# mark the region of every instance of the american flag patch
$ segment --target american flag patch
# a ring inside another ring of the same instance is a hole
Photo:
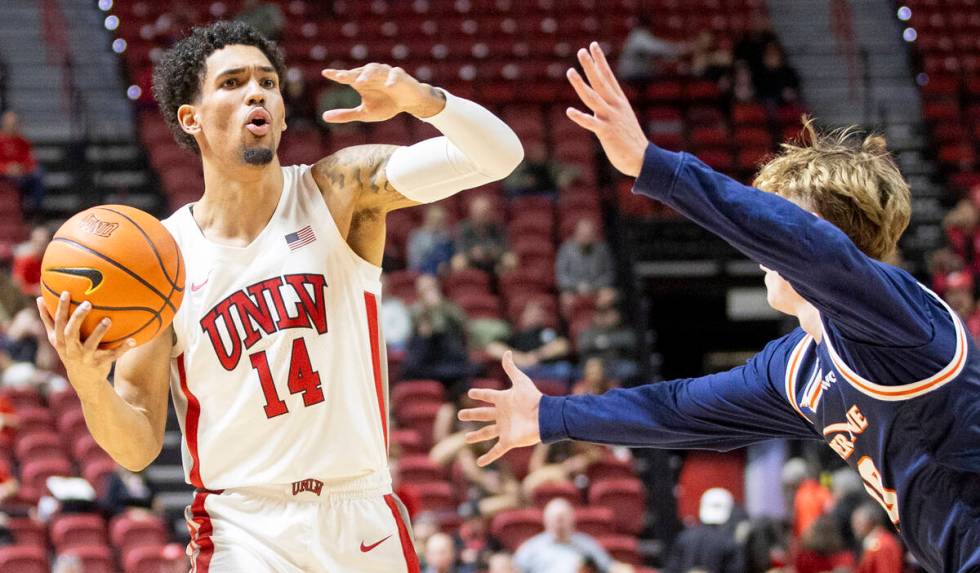
[[[316,237],[314,232],[311,227],[308,225],[297,231],[284,236],[290,251],[294,251],[302,247],[315,241]]]

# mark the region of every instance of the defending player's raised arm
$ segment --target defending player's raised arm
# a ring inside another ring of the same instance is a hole
[[[880,344],[914,346],[926,342],[932,334],[921,308],[924,293],[910,281],[896,276],[900,272],[865,255],[839,228],[776,194],[762,192],[718,173],[692,155],[664,150],[648,142],[599,45],[593,43],[588,51],[580,50],[578,55],[588,83],[574,70],[569,70],[568,78],[592,116],[570,107],[567,114],[573,121],[596,134],[613,165],[625,174],[638,178],[633,191],[666,203],[695,222],[724,239],[748,257],[779,273],[807,300],[857,339]]]
[[[780,386],[793,345],[799,342],[801,334],[795,333],[774,341],[745,365],[728,371],[697,378],[650,384],[628,389],[611,390],[603,394],[556,397],[543,396],[507,356],[504,360],[504,367],[513,383],[512,389],[501,391],[473,389],[469,396],[490,405],[460,411],[460,420],[486,422],[486,426],[467,435],[470,443],[498,438],[493,448],[478,461],[482,466],[490,463],[513,448],[567,439],[628,446],[670,448],[694,448],[726,451],[772,438],[821,439],[820,435],[793,409]]]

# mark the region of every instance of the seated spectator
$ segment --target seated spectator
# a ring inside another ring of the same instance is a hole
[[[818,482],[816,473],[807,462],[800,458],[794,458],[787,461],[783,469],[782,482],[789,495],[793,509],[793,537],[797,539],[808,529],[813,522],[826,513],[832,502],[832,497],[828,489]]]
[[[22,207],[25,213],[32,214],[40,209],[45,192],[41,171],[33,156],[31,144],[21,135],[18,115],[12,111],[6,111],[0,118],[0,175],[10,180],[20,189],[22,197]]]
[[[457,270],[472,267],[492,273],[499,267],[504,269],[516,266],[516,259],[513,254],[508,252],[506,239],[503,228],[496,222],[491,200],[485,196],[478,196],[469,204],[469,217],[460,222],[457,233],[455,254],[452,260],[452,269]]]
[[[685,573],[694,569],[703,570],[714,573],[736,573],[744,570],[741,553],[734,537],[732,528],[725,527],[731,518],[734,505],[734,499],[731,493],[723,488],[717,487],[706,490],[700,499],[699,515],[700,525],[681,532],[672,547],[662,573]]]
[[[503,187],[510,197],[531,196],[535,195],[556,196],[559,190],[565,187],[574,180],[577,175],[577,168],[563,164],[551,158],[545,145],[539,141],[528,144],[525,158],[519,166],[506,178],[502,182]]]
[[[433,204],[426,207],[423,224],[409,233],[406,249],[408,268],[424,273],[436,275],[442,271],[444,265],[452,259],[454,246],[452,234],[448,221],[448,215],[444,206],[437,204]]]
[[[474,573],[474,569],[468,566],[460,566],[457,562],[456,548],[452,538],[444,533],[436,533],[429,538],[425,548],[423,573]]]
[[[974,338],[980,337],[980,309],[977,309],[973,276],[966,272],[961,272],[950,273],[945,282],[946,287],[943,298],[964,322]]]
[[[559,249],[556,259],[555,269],[557,286],[561,293],[562,308],[568,310],[577,295],[591,295],[607,290],[614,290],[616,275],[615,261],[607,243],[598,236],[596,225],[592,219],[584,218],[577,222],[573,236],[565,241]]]
[[[15,248],[11,274],[14,281],[24,294],[32,297],[40,295],[41,263],[45,250],[51,239],[51,233],[43,224],[33,228],[28,240],[20,244]]]
[[[957,271],[963,271],[965,266],[964,262],[961,256],[957,254],[949,247],[943,247],[930,254],[927,261],[928,271],[931,276],[931,287],[937,294],[942,295],[945,293],[947,279],[953,273]]]
[[[115,471],[105,477],[104,496],[99,500],[99,504],[110,517],[117,515],[130,508],[151,509],[153,501],[153,492],[149,484],[142,474],[131,471],[117,464]]]
[[[596,310],[590,327],[580,333],[577,340],[577,351],[580,358],[586,360],[594,358],[601,358],[606,369],[614,379],[624,380],[637,375],[638,367],[632,357],[636,347],[636,336],[633,330],[623,325],[620,312],[614,306],[609,308]]]
[[[604,361],[598,357],[593,357],[585,360],[582,379],[573,385],[572,393],[577,395],[584,394],[591,394],[600,395],[611,389],[619,386],[616,380],[609,378],[606,374]]]
[[[610,557],[594,538],[587,534],[575,531],[575,520],[574,509],[565,498],[554,498],[546,505],[544,511],[544,532],[530,538],[521,545],[515,554],[514,561],[521,573],[577,573],[579,566],[583,559],[590,557],[596,562],[599,571],[607,572],[612,562]]]
[[[386,345],[389,352],[404,352],[413,331],[412,317],[408,307],[401,299],[390,292],[387,275],[382,274],[382,299],[381,312],[382,332],[384,332]]]
[[[856,553],[860,554],[860,543],[856,539],[851,524],[851,518],[854,510],[864,503],[867,499],[862,479],[852,468],[846,466],[835,471],[831,475],[831,492],[833,500],[829,514],[835,522],[844,542],[846,547]]]
[[[903,549],[899,540],[886,526],[886,517],[881,507],[874,502],[865,502],[854,511],[851,520],[851,527],[856,537],[861,543],[857,573],[901,573],[904,569]]]
[[[488,562],[488,566],[487,573],[518,573],[514,565],[512,556],[508,553],[504,552],[498,552],[491,556]]]
[[[966,266],[972,273],[977,274],[980,270],[980,229],[978,225],[980,221],[980,212],[969,199],[963,199],[945,216],[942,223],[951,248],[964,262]]]
[[[459,550],[459,561],[461,565],[480,571],[485,571],[490,558],[497,551],[501,549],[501,543],[490,534],[487,516],[481,515],[478,503],[468,502],[461,505],[459,513],[464,520],[454,535],[454,541]]]
[[[649,17],[645,14],[639,14],[637,20],[624,41],[621,54],[617,64],[617,77],[626,82],[646,82],[661,74],[664,63],[674,60],[683,54],[686,49],[682,45],[667,41],[654,35]]]
[[[583,442],[564,441],[552,444],[539,443],[535,446],[529,461],[528,474],[522,482],[522,489],[526,499],[533,499],[534,492],[540,486],[547,483],[567,483],[584,489],[588,483],[586,473],[591,465],[600,460],[608,450],[604,446]]]
[[[778,42],[778,38],[772,28],[768,17],[761,11],[752,14],[747,32],[736,42],[734,49],[734,59],[746,62],[752,77],[762,68],[766,46],[772,42]]]
[[[413,520],[413,534],[415,551],[421,561],[424,563],[424,558],[425,548],[430,538],[434,535],[439,532],[439,523],[435,514],[429,510],[418,514]]]
[[[78,477],[51,476],[46,479],[45,485],[50,495],[44,495],[40,498],[37,508],[39,518],[43,521],[47,521],[56,514],[80,513],[92,513],[96,511],[96,493],[92,485],[85,479]]]
[[[764,52],[762,66],[754,77],[754,81],[759,98],[765,103],[773,105],[781,105],[794,102],[799,99],[800,83],[799,75],[786,61],[783,49],[778,42],[771,42],[766,45]]]
[[[19,312],[32,306],[31,297],[23,293],[18,285],[9,273],[5,272],[0,272],[0,332],[4,331]]]
[[[713,81],[717,83],[722,92],[730,92],[732,80],[733,53],[729,42],[720,42],[711,31],[705,30],[700,33],[692,45],[691,60],[691,74],[696,77]]]
[[[315,126],[315,122],[318,114],[308,93],[302,69],[297,67],[292,67],[287,70],[282,87],[282,92],[285,108],[287,125],[294,128],[311,128]]]
[[[36,309],[23,308],[7,326],[6,330],[0,334],[0,385],[12,387],[35,387],[42,391],[67,387],[67,381],[52,372],[60,366],[60,360],[47,338],[47,334]]]
[[[283,12],[275,3],[258,0],[244,0],[242,8],[234,19],[246,23],[268,39],[276,41],[280,40],[285,23],[285,18]]]
[[[486,347],[486,352],[496,360],[501,360],[506,352],[513,351],[514,362],[532,378],[545,378],[569,381],[574,373],[574,368],[567,359],[572,349],[569,341],[554,328],[548,325],[548,320],[544,308],[539,301],[530,300],[522,311],[518,327],[507,343],[493,342]]]
[[[360,96],[354,89],[347,85],[334,83],[330,83],[318,93],[316,109],[321,112],[333,109],[344,109],[357,107],[361,102]],[[359,131],[361,128],[359,122],[341,123],[327,123],[322,120],[322,116],[318,116],[320,126],[331,132],[346,133]]]
[[[838,569],[853,570],[854,564],[854,555],[846,549],[841,534],[832,518],[828,516],[822,516],[811,523],[800,539],[799,547],[795,553],[793,560],[793,564],[797,573],[821,573]]]
[[[736,61],[733,66],[733,79],[731,95],[733,101],[740,103],[754,103],[756,100],[756,90],[752,76],[751,70],[744,61]]]
[[[436,464],[447,467],[452,466],[464,477],[468,486],[465,496],[467,500],[477,504],[480,515],[490,518],[501,511],[518,507],[521,501],[520,494],[520,484],[516,478],[507,460],[502,458],[483,468],[478,466],[476,460],[490,449],[488,445],[480,444],[470,445],[465,442],[465,431],[460,431],[435,444],[428,455]],[[477,429],[475,425],[469,429]]]
[[[402,377],[408,379],[433,379],[441,382],[451,389],[467,379],[472,372],[466,348],[465,335],[466,315],[457,305],[443,297],[437,279],[429,274],[417,278],[416,287],[419,300],[412,306],[413,333],[409,341]]]

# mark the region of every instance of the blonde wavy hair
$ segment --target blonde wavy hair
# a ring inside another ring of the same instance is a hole
[[[783,196],[837,226],[868,256],[881,260],[893,255],[900,237],[908,225],[911,213],[910,190],[886,146],[885,138],[877,133],[862,137],[854,126],[822,134],[817,131],[811,118],[803,116],[803,132],[796,141],[782,144],[780,152],[761,167],[753,183],[756,188]]]

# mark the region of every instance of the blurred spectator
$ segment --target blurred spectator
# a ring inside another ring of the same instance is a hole
[[[765,46],[762,65],[754,78],[757,94],[762,101],[773,105],[780,105],[797,101],[799,99],[800,79],[797,73],[785,60],[785,54],[779,42],[770,42]]]
[[[545,531],[528,539],[520,546],[515,554],[514,561],[521,573],[577,573],[581,561],[588,556],[596,562],[599,571],[607,572],[612,562],[610,557],[594,538],[587,534],[575,531],[575,520],[574,509],[568,501],[562,498],[554,498],[546,505],[544,511],[544,525]]]
[[[694,527],[681,532],[670,551],[666,564],[663,569],[663,573],[686,573],[694,568],[711,573],[735,573],[743,571],[742,557],[733,536],[732,529],[724,527],[730,520],[734,506],[734,499],[731,493],[723,488],[717,487],[706,490],[701,497],[699,511],[700,526]]]
[[[2,507],[9,501],[14,499],[20,488],[19,482],[13,474],[10,467],[6,461],[0,460],[0,507]],[[2,534],[0,534],[0,540],[2,540]]]
[[[852,553],[846,549],[842,537],[833,520],[828,516],[823,516],[812,522],[803,535],[793,560],[796,573],[822,573],[830,571],[852,571],[854,566],[854,558]]]
[[[426,207],[423,225],[412,230],[408,237],[407,246],[407,262],[410,269],[429,274],[439,274],[443,266],[451,260],[453,255],[453,237],[448,221],[448,214],[444,206],[437,204],[433,204]]]
[[[928,270],[931,276],[931,283],[932,289],[938,294],[942,296],[945,292],[947,280],[951,273],[964,270],[964,262],[961,256],[957,255],[950,247],[944,247],[935,251],[929,255],[927,260]]]
[[[602,358],[596,357],[585,359],[583,370],[583,378],[573,385],[572,393],[577,395],[582,394],[591,394],[600,395],[611,389],[619,386],[618,382],[606,376],[605,364]]]
[[[33,213],[40,209],[45,192],[42,177],[42,173],[33,156],[31,144],[23,136],[20,131],[19,116],[13,111],[5,111],[0,118],[0,175],[10,180],[20,189],[22,197],[22,206],[25,213]]]
[[[976,301],[974,294],[975,290],[973,276],[964,271],[949,273],[945,283],[944,299],[966,324],[968,329],[976,339],[980,335],[980,312],[977,308]]]
[[[492,273],[500,266],[507,268],[515,266],[516,262],[513,254],[507,251],[507,244],[503,228],[496,221],[491,200],[486,196],[478,196],[469,203],[469,217],[459,223],[456,244],[456,253],[452,260],[452,267],[457,270],[469,267],[474,267]]]
[[[799,538],[811,525],[815,521],[826,512],[830,505],[832,500],[830,492],[817,481],[815,473],[802,458],[791,458],[785,465],[783,471],[783,484],[790,496],[794,510],[793,526],[792,530],[794,538]]]
[[[872,502],[865,502],[854,511],[851,522],[852,529],[862,545],[857,573],[901,573],[903,569],[903,550],[898,538],[885,527],[885,516],[881,507]]]
[[[416,282],[418,299],[412,308],[414,331],[410,339],[402,376],[407,379],[437,379],[450,388],[465,380],[470,374],[471,369],[465,343],[465,330],[466,316],[457,305],[443,297],[437,279],[430,275],[421,275]]]
[[[533,499],[534,491],[543,484],[560,482],[571,484],[584,489],[588,483],[586,472],[590,466],[601,459],[608,450],[604,447],[593,443],[565,441],[552,444],[539,443],[535,446],[528,464],[528,474],[522,482],[522,488],[526,499]]]
[[[700,33],[692,44],[691,61],[691,72],[693,76],[713,81],[717,83],[721,91],[726,93],[731,90],[732,79],[733,57],[732,48],[728,40],[719,41],[711,31],[705,30]]]
[[[548,317],[541,303],[531,299],[522,311],[518,327],[507,343],[493,342],[486,347],[486,352],[495,359],[501,360],[507,351],[513,351],[514,362],[533,378],[544,378],[570,381],[575,369],[566,359],[570,355],[571,347],[570,342],[548,323]]]
[[[10,517],[6,513],[0,512],[0,547],[14,544],[16,540],[14,538],[13,534],[9,528],[9,521]]]
[[[43,495],[40,499],[37,507],[38,515],[42,521],[47,521],[56,514],[79,513],[92,513],[96,511],[96,493],[92,485],[86,480],[80,477],[50,476],[45,481],[45,485],[50,495]]]
[[[623,380],[636,376],[638,368],[636,363],[632,358],[636,345],[636,336],[634,330],[623,325],[620,312],[614,306],[603,309],[597,309],[593,315],[591,326],[581,332],[577,340],[577,351],[580,358],[586,360],[594,358],[601,358],[606,371],[615,379]]]
[[[748,65],[743,61],[736,61],[733,67],[733,77],[732,96],[735,101],[741,103],[751,103],[756,101],[756,92],[751,70]]]
[[[84,561],[77,555],[69,553],[60,555],[57,556],[52,567],[52,573],[85,573]]]
[[[667,41],[654,35],[649,17],[645,14],[639,14],[636,22],[624,41],[617,65],[617,76],[622,80],[629,82],[645,82],[660,74],[663,62],[674,60],[684,53],[684,49],[682,45]]]
[[[36,309],[26,308],[19,312],[7,326],[6,330],[0,336],[0,382],[5,387],[33,387],[43,391],[67,387],[67,381],[51,372],[60,364],[59,358],[47,338],[47,334]]]
[[[317,99],[317,115],[320,126],[331,132],[350,132],[360,130],[360,124],[356,122],[346,123],[326,123],[322,121],[322,112],[333,109],[353,108],[358,106],[361,101],[359,94],[350,86],[331,82],[319,92]]]
[[[606,242],[599,237],[595,221],[584,217],[576,223],[574,234],[562,244],[556,258],[556,282],[561,294],[563,308],[570,305],[576,295],[592,294],[602,290],[612,290],[615,283],[615,263],[611,250]]]
[[[745,61],[753,77],[762,69],[766,46],[773,42],[778,42],[778,38],[772,29],[769,20],[763,12],[756,12],[751,17],[748,30],[745,34],[736,44],[734,50],[734,59]]]
[[[44,252],[51,239],[50,229],[43,225],[38,225],[32,229],[28,240],[18,245],[15,249],[11,272],[12,277],[17,285],[24,294],[30,296],[40,295],[41,264]]]
[[[471,573],[475,570],[468,566],[458,566],[455,546],[451,537],[444,533],[436,533],[429,538],[425,548],[423,573]]]
[[[133,472],[117,464],[114,472],[109,474],[105,477],[104,496],[99,500],[99,504],[110,517],[117,515],[130,508],[137,508],[148,509],[152,507],[153,497],[153,492],[149,484],[142,474]]]
[[[977,228],[980,221],[980,213],[975,205],[967,199],[963,199],[943,218],[943,225],[948,241],[953,251],[963,260],[966,267],[974,274],[980,273],[980,229]]]
[[[514,565],[512,556],[508,553],[504,552],[500,552],[492,555],[488,561],[488,568],[487,573],[518,573]]]
[[[489,518],[501,511],[517,507],[520,502],[520,486],[507,460],[502,458],[483,468],[478,466],[476,460],[488,451],[491,445],[484,443],[469,445],[465,443],[465,431],[460,431],[437,443],[431,450],[429,456],[437,464],[444,466],[453,466],[453,473],[458,472],[468,485],[465,495],[466,499],[477,504],[480,515]]]
[[[832,507],[829,513],[841,533],[845,546],[858,553],[860,543],[856,540],[851,524],[851,517],[855,509],[865,502],[867,498],[862,480],[855,471],[847,466],[834,471],[831,477]]]
[[[770,571],[775,563],[784,563],[786,559],[786,550],[783,533],[784,529],[780,521],[770,518],[759,518],[746,523],[744,527],[739,528],[738,533],[740,537],[744,536],[741,543],[742,547],[745,573],[764,573]]]
[[[459,564],[481,571],[485,570],[492,555],[501,549],[500,542],[490,534],[487,517],[481,514],[477,503],[467,502],[460,507],[459,514],[463,518],[463,522],[454,536],[456,545],[459,549]]]
[[[425,548],[430,538],[434,535],[439,532],[439,523],[435,514],[429,510],[418,514],[413,521],[413,536],[415,544],[415,550],[420,559],[424,561]]]
[[[20,311],[31,306],[31,297],[25,294],[20,290],[19,286],[8,272],[0,271],[0,332],[6,329],[10,322]]]
[[[312,99],[307,92],[307,88],[302,69],[297,67],[292,67],[287,70],[282,87],[282,94],[285,106],[286,124],[290,127],[294,128],[314,127],[316,118],[318,114],[313,105]]]
[[[276,41],[280,39],[285,23],[285,17],[278,5],[260,0],[243,0],[242,9],[233,19],[246,23],[268,39]]]
[[[408,307],[403,300],[390,292],[386,273],[382,275],[382,301],[381,310],[382,330],[385,336],[385,342],[389,351],[401,352],[405,350],[413,331],[412,317]]]
[[[563,164],[551,158],[545,145],[540,142],[532,142],[527,145],[527,151],[524,161],[506,178],[502,182],[503,187],[511,197],[538,195],[554,196],[563,188],[573,181],[577,174],[577,168]]]

